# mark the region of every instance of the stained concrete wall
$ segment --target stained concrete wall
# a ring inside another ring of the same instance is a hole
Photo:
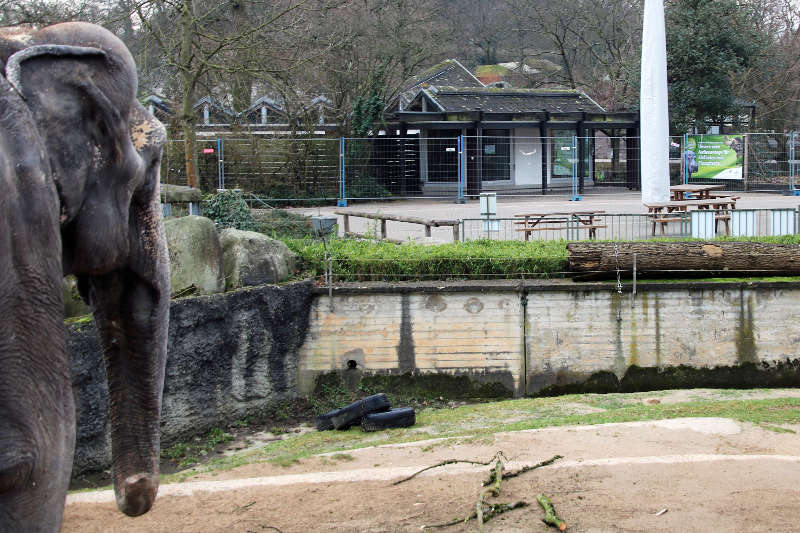
[[[631,365],[659,368],[680,365],[711,368],[753,362],[770,362],[796,358],[800,352],[797,304],[800,300],[800,290],[769,287],[754,289],[747,286],[696,284],[692,286],[641,287],[635,300],[628,292],[621,296],[613,290],[538,291],[529,294],[526,318],[527,392],[535,392],[548,385],[560,385],[582,379],[600,370],[612,371],[620,380]]]
[[[455,292],[429,291],[354,293],[334,296],[332,305],[327,295],[318,295],[312,306],[309,335],[299,354],[298,386],[302,394],[312,392],[317,374],[347,368],[348,361],[355,361],[359,368],[368,372],[401,373],[415,371],[468,375],[480,381],[500,382],[512,390],[519,389],[522,346],[520,297],[512,291],[482,292],[474,289]]]
[[[600,371],[610,371],[620,379],[631,365],[658,368],[683,364],[698,367],[717,367],[749,362],[779,361],[797,357],[800,337],[796,307],[800,297],[800,284],[681,283],[640,285],[635,301],[629,291],[620,296],[610,284],[577,284],[570,282],[519,282],[401,287],[375,286],[337,290],[332,303],[324,290],[318,289],[312,308],[308,339],[299,351],[298,386],[301,393],[311,392],[317,374],[345,369],[351,359],[365,373],[441,372],[469,375],[483,381],[499,381],[518,394],[537,392],[545,387],[579,382]]]

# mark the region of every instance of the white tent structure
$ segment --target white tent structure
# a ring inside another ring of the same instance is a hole
[[[667,78],[666,43],[664,8],[662,0],[645,0],[641,65],[640,115],[641,141],[641,194],[643,203],[665,202],[669,200],[669,128]]]

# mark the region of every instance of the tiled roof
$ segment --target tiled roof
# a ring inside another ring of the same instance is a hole
[[[547,111],[552,113],[567,112],[605,112],[602,108],[584,93],[572,90],[491,88],[487,87],[467,87],[433,86],[420,93],[416,98],[429,97],[445,112],[458,112],[478,110],[499,113],[518,113]],[[410,107],[415,107],[417,99]]]
[[[437,85],[480,88],[485,86],[456,59],[448,59],[423,71],[419,74],[410,78],[403,84],[395,101],[390,107],[394,107],[398,103],[404,108],[412,101],[421,88],[425,85]]]

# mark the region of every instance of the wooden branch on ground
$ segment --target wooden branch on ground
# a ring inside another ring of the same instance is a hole
[[[535,497],[545,512],[545,517],[542,521],[546,524],[556,528],[561,531],[566,530],[567,526],[565,522],[558,517],[551,502],[548,497],[543,494],[539,494]]]
[[[501,484],[503,477],[503,472],[504,466],[502,460],[498,458],[492,472],[490,479],[494,479],[494,483],[486,487],[480,492],[476,506],[476,516],[478,523],[480,533],[484,532],[483,526],[485,521],[483,512],[484,498],[489,492],[495,497],[499,496],[501,488]]]
[[[451,464],[463,463],[483,466],[487,466],[497,459],[505,456],[500,452],[499,452],[488,461],[484,462],[455,459],[450,459],[442,461],[434,465],[426,467],[405,478],[393,482],[392,485],[398,485],[414,478],[418,475],[428,470]]]
[[[528,505],[526,501],[519,501],[508,504],[504,503],[491,504],[483,510],[483,522],[485,523],[497,516],[511,510],[524,507]],[[422,526],[421,530],[445,528],[462,523],[465,523],[477,517],[477,512],[474,511],[466,517],[453,520],[445,523]]]
[[[502,476],[503,479],[507,479],[515,477],[525,473],[542,467],[551,465],[551,464],[564,457],[557,455],[549,459],[536,464],[531,466],[526,466],[516,471],[512,472],[504,472]],[[484,487],[494,482],[493,476],[488,479],[482,483]]]

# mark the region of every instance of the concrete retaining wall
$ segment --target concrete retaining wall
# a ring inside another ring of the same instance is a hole
[[[308,339],[300,350],[298,387],[301,393],[311,392],[317,374],[344,369],[353,360],[364,373],[441,372],[470,375],[482,380],[499,381],[518,394],[535,393],[549,386],[579,382],[600,371],[609,371],[621,379],[630,365],[659,368],[680,365],[709,368],[752,362],[771,362],[797,358],[800,330],[797,326],[800,284],[747,284],[693,283],[640,285],[635,301],[629,291],[620,296],[611,284],[531,283],[520,284],[469,284],[453,287],[350,288],[336,291],[332,306],[326,292],[319,290],[314,301]]]
[[[375,292],[358,294],[357,290],[333,297],[333,308],[327,295],[318,295],[312,306],[309,335],[299,354],[298,386],[302,394],[312,392],[317,374],[347,368],[348,361],[354,361],[363,372],[401,373],[415,371],[468,375],[480,381],[499,381],[512,390],[518,389],[520,381],[520,361],[523,345],[520,297],[513,292],[478,292],[473,289],[462,292]]]
[[[580,284],[561,282],[532,282],[395,285],[337,288],[331,301],[326,290],[303,283],[280,287],[264,286],[217,295],[178,300],[172,303],[161,437],[165,444],[233,422],[278,400],[311,393],[319,375],[342,371],[354,363],[360,376],[375,374],[438,373],[469,377],[483,383],[498,383],[516,395],[582,382],[597,372],[607,371],[621,378],[631,366],[661,368],[673,366],[710,367],[794,360],[794,381],[798,370],[800,283],[752,284],[693,283],[640,285],[635,302],[628,291],[620,297],[613,284]],[[69,342],[79,423],[75,473],[109,465],[107,389],[96,331],[91,323],[70,325]],[[719,386],[728,385],[723,375]]]

